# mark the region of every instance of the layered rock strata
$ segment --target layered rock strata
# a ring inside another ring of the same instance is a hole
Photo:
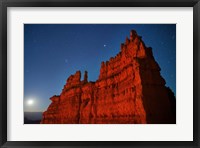
[[[52,102],[48,108],[43,114],[43,117],[41,123],[46,124],[76,124],[80,123],[85,124],[142,124],[146,123],[155,124],[176,124],[176,102],[175,97],[171,89],[165,86],[165,81],[160,74],[160,68],[153,56],[151,47],[146,47],[140,36],[137,35],[136,31],[132,30],[130,34],[130,38],[126,38],[125,43],[121,44],[121,50],[115,57],[111,57],[109,61],[103,62],[101,63],[100,74],[96,82],[88,82],[87,78],[89,78],[86,71],[84,75],[84,80],[81,81],[81,72],[79,71],[69,77],[60,95],[58,96],[54,96],[50,98]]]

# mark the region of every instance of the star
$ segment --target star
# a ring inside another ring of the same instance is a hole
[[[104,44],[104,48],[105,47],[108,45]]]

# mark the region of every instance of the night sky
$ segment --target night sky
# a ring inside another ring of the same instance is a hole
[[[88,81],[97,81],[100,71],[101,62],[106,61],[115,56],[120,50],[120,44],[124,42],[126,37],[129,36],[132,29],[136,30],[139,36],[142,36],[142,38],[147,47],[153,47],[153,54],[161,69],[161,74],[166,81],[166,86],[169,86],[176,95],[176,24],[162,24],[158,25],[148,24],[138,24],[134,25],[128,24],[64,24],[25,24],[24,27],[24,104],[25,102],[24,109],[26,111],[36,112],[45,111],[51,102],[49,98],[54,95],[59,95],[69,76],[79,70],[81,71],[83,80],[84,71],[88,70]]]

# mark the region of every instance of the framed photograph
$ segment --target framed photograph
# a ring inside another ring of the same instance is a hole
[[[126,147],[199,147],[199,100],[198,89],[199,81],[198,77],[199,73],[199,15],[199,0],[168,1],[149,1],[143,0],[139,1],[103,0],[98,1],[42,0],[31,0],[25,1],[8,0],[1,2],[0,8],[1,12],[1,29],[2,35],[0,39],[1,47],[1,79],[0,100],[1,108],[0,112],[1,118],[1,147],[70,147],[74,146],[111,147],[115,146]]]

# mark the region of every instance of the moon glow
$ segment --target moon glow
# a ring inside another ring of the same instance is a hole
[[[27,104],[28,106],[32,106],[34,104],[34,100],[33,99],[29,99],[28,101],[27,99]]]

